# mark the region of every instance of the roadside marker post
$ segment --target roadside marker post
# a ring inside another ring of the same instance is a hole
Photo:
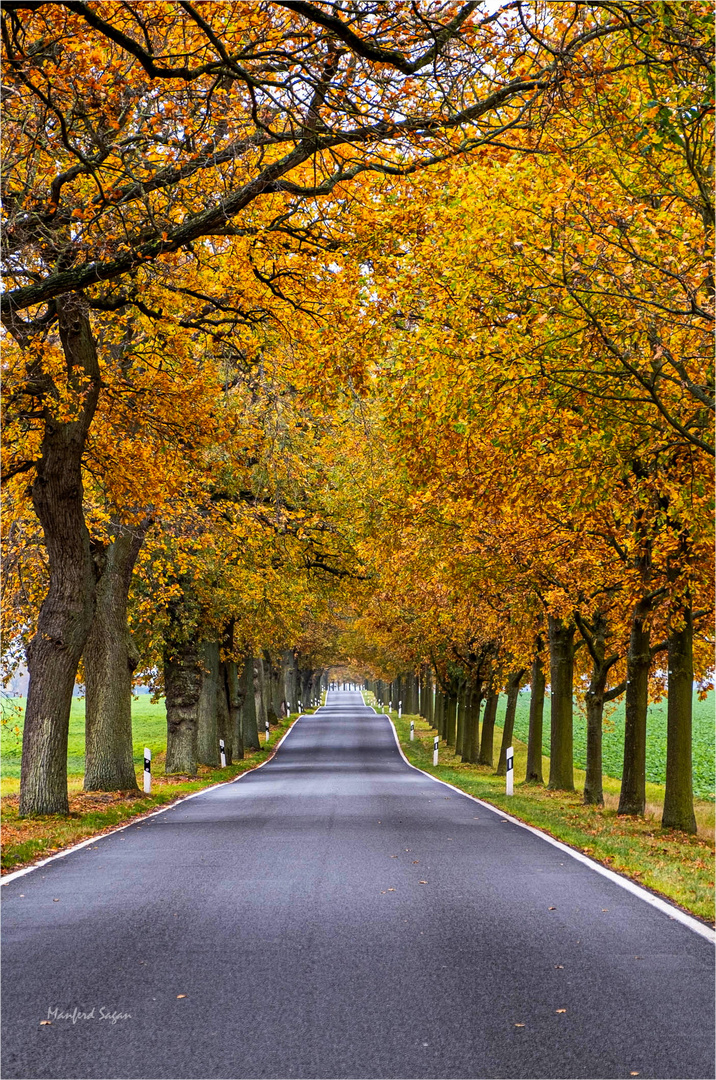
[[[514,754],[513,747],[509,747],[506,752],[506,796],[513,796],[514,760]]]
[[[433,746],[433,766],[438,766],[439,742],[439,736],[435,736]]]
[[[151,793],[151,749],[144,747],[144,783],[143,788],[145,793]]]
[[[225,740],[221,739],[219,741],[221,767],[224,768],[226,765]]]
[[[398,705],[398,718],[400,719],[402,716],[402,700],[399,700]]]
[[[415,728],[414,721],[410,720],[410,741],[414,741],[414,732]]]
[[[266,744],[268,744],[270,736],[269,723],[268,719],[265,723],[265,728]]]

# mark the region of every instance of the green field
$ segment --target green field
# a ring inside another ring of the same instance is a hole
[[[699,798],[714,799],[715,762],[714,692],[703,701],[694,700],[693,743],[693,771],[694,795]],[[650,705],[648,710],[647,737],[646,777],[649,782],[665,783],[666,761],[667,704],[664,700]],[[605,709],[603,744],[603,770],[606,775],[620,779],[622,774],[624,731],[624,704],[622,700],[615,705],[608,705]],[[586,764],[586,717],[579,705],[575,702],[574,715],[574,760],[577,767],[584,768]],[[515,722],[515,737],[526,743],[528,737],[530,694],[527,690],[520,692]],[[546,696],[544,713],[543,754],[550,755],[549,700]],[[497,723],[502,724],[505,712],[506,698],[501,694]]]
[[[153,755],[166,750],[166,714],[164,700],[153,703],[149,694],[136,696],[132,703],[133,731],[133,754],[135,765],[141,765],[144,747],[149,747]],[[21,734],[16,734],[14,728],[21,728],[25,702],[23,698],[2,698],[2,775],[6,778],[20,777]],[[83,698],[73,698],[70,719],[68,751],[68,775],[80,775],[84,774],[85,722],[85,703]]]

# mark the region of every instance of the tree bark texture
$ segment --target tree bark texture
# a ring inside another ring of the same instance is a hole
[[[82,458],[100,392],[100,370],[85,301],[74,293],[58,298],[60,339],[67,364],[68,382],[78,395],[78,416],[73,421],[56,420],[49,404],[43,409],[44,429],[35,479],[31,488],[33,505],[44,533],[49,570],[49,588],[39,613],[37,631],[27,650],[29,685],[24,725],[19,813],[23,816],[69,812],[67,785],[67,750],[70,709],[77,671],[94,615],[96,577],[83,511]]]
[[[573,758],[573,679],[575,626],[571,623],[565,626],[562,620],[550,615],[549,622],[551,705],[550,771],[548,787],[553,790],[574,791]]]
[[[127,626],[127,606],[132,572],[146,533],[147,525],[134,529],[118,525],[116,537],[94,557],[100,574],[95,593],[96,603],[94,616],[83,655],[86,693],[85,712],[85,790],[138,790],[133,759],[132,726],[132,675],[140,658]]]
[[[691,834],[697,832],[693,804],[692,754],[693,655],[693,621],[691,609],[687,607],[681,611],[677,624],[670,629],[668,649],[667,751],[665,800],[661,824],[666,828],[676,828]]]
[[[627,678],[625,698],[625,731],[623,771],[618,814],[642,817],[645,811],[646,735],[649,672],[651,664],[650,633],[647,621],[653,603],[647,595],[638,601],[633,612],[627,656]]]
[[[493,766],[493,759],[494,731],[499,695],[494,689],[489,688],[486,698],[478,760],[479,765]]]
[[[200,652],[203,676],[198,712],[198,759],[201,764],[213,767],[219,767],[219,728],[217,708],[220,656],[219,642],[203,642]]]
[[[258,726],[259,718],[257,703],[258,694],[256,688],[257,677],[256,672],[256,662],[254,656],[249,654],[245,657],[241,680],[244,697],[242,708],[242,729],[244,750],[255,750],[259,748]]]
[[[203,679],[200,654],[198,645],[194,640],[181,643],[167,643],[164,652],[164,673],[167,719],[167,746],[165,768],[167,774],[179,774],[195,775],[197,771],[198,755],[198,711]]]
[[[527,762],[526,775],[526,782],[543,784],[542,754],[543,750],[543,720],[545,689],[545,673],[539,650],[534,656],[531,672],[531,689]],[[539,641],[538,650],[542,646]]]

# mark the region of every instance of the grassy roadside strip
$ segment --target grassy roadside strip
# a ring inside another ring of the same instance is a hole
[[[162,807],[169,805],[190,794],[233,779],[257,767],[272,757],[278,742],[298,719],[298,714],[293,714],[271,727],[271,737],[268,745],[248,754],[241,760],[223,769],[199,766],[198,777],[164,776],[159,770],[164,766],[165,753],[160,753],[153,759],[152,795],[117,792],[83,792],[83,775],[71,775],[68,779],[70,816],[50,815],[35,818],[19,818],[18,813],[19,795],[12,793],[2,797],[2,851],[1,862],[2,874],[6,874],[45,858],[91,837],[100,835]],[[141,788],[143,773],[138,769],[138,782]]]
[[[643,820],[618,817],[616,812],[620,781],[604,778],[606,807],[596,808],[582,805],[580,788],[585,774],[575,769],[576,793],[553,792],[536,785],[525,785],[527,745],[515,740],[515,792],[512,798],[505,796],[505,777],[495,777],[493,768],[463,764],[441,741],[439,766],[432,767],[432,742],[435,731],[420,717],[401,717],[391,713],[405,755],[412,764],[476,797],[484,800],[586,854],[593,859],[667,899],[711,925],[714,921],[714,879],[713,804],[708,802],[695,805],[700,834],[691,837],[677,831],[662,829],[658,821],[659,801],[663,802],[663,785],[647,785],[648,814]],[[415,742],[409,742],[410,719],[415,721]],[[499,748],[502,732],[496,727],[495,747]],[[544,758],[544,776],[548,775],[549,759]]]

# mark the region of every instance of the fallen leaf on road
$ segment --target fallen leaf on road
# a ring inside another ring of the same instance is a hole
[[[602,912],[608,912],[609,909],[602,909]]]
[[[179,994],[178,996],[177,994],[177,999],[185,998],[187,996],[184,994]]]
[[[515,1027],[521,1028],[525,1027],[525,1024],[523,1023],[515,1023]]]
[[[556,910],[556,907],[552,906],[547,909],[551,911]]]
[[[53,898],[53,902],[59,902],[59,898]]]
[[[557,1008],[556,1013],[565,1013],[568,1011],[564,1008],[560,1009],[558,1009]]]
[[[389,888],[387,891],[389,892],[396,891],[395,888]]]
[[[415,865],[419,864],[419,860],[414,860],[413,863],[413,865]]]
[[[558,969],[563,969],[564,966],[562,965],[555,965],[555,968]]]
[[[396,855],[392,855],[389,857],[393,858],[397,858],[400,856]]]
[[[427,884],[428,882],[424,880],[420,880],[419,883],[423,884]]]
[[[637,1071],[631,1071],[630,1074],[630,1076],[638,1076],[641,1074]]]
[[[39,1022],[41,1026],[50,1026],[52,1022],[48,1020],[43,1020]]]

